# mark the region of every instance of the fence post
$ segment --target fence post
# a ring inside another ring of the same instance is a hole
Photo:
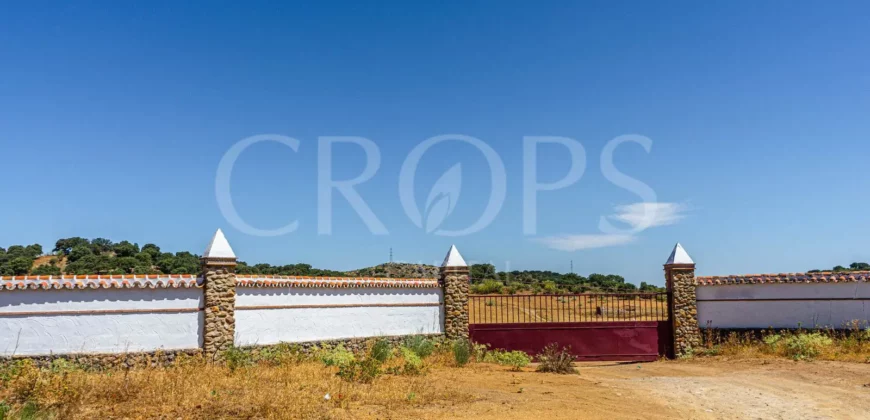
[[[235,323],[234,311],[235,307],[235,295],[236,277],[234,269],[237,263],[236,257],[222,231],[218,229],[204,253],[201,259],[204,297],[204,307],[203,350],[206,357],[211,360],[221,360],[223,351],[232,347],[234,343]]]
[[[440,269],[440,283],[443,291],[444,309],[444,326],[445,336],[449,339],[469,338],[469,330],[468,297],[470,279],[468,266],[453,244],[447,254]]]
[[[688,354],[691,350],[700,346],[700,332],[697,319],[697,309],[695,277],[695,263],[678,242],[664,266],[668,299],[668,314],[672,329],[674,355],[677,357]]]

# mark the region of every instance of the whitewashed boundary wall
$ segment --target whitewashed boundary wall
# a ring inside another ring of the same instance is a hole
[[[420,334],[443,334],[442,292],[436,281],[393,280],[388,282],[372,282],[388,287],[333,288],[323,287],[300,288],[284,286],[274,287],[246,287],[247,280],[240,280],[237,289],[235,313],[236,329],[236,345],[243,346],[275,344],[281,342],[302,342],[382,336],[394,336]],[[330,286],[341,286],[343,281],[331,281]]]
[[[59,276],[54,278],[3,280],[0,293],[0,356],[28,356],[79,353],[114,353],[196,349],[201,345],[201,307],[202,292],[196,285],[196,276],[165,276],[148,279],[143,276],[115,276],[115,280],[108,276]]]
[[[89,275],[0,277],[0,358],[75,355],[96,355],[97,363],[118,363],[118,358],[104,355],[143,353],[159,351],[171,352],[195,350],[212,360],[220,360],[226,350],[233,346],[271,345],[281,342],[304,342],[424,334],[444,334],[449,338],[467,337],[467,302],[463,295],[469,287],[455,287],[458,280],[468,283],[467,266],[455,247],[451,247],[443,265],[441,279],[414,279],[291,277],[235,274],[236,256],[219,229],[203,254],[201,275]],[[445,287],[445,272],[466,274],[451,280],[453,287]],[[452,331],[444,325],[461,325],[465,319],[465,331]],[[445,311],[445,301],[451,302],[449,311]]]
[[[848,273],[813,273],[704,277],[697,277],[697,309],[699,326],[725,329],[802,328],[847,328],[855,319],[866,327],[870,321],[870,273],[864,272]]]

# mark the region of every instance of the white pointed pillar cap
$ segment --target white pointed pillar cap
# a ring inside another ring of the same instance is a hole
[[[446,256],[442,264],[442,268],[467,267],[467,264],[464,259],[460,254],[455,245],[451,245],[451,247]]]
[[[227,260],[232,259],[236,259],[236,257],[221,229],[218,229],[211,240],[202,257],[204,259],[222,259]]]
[[[695,263],[685,250],[680,243],[677,243],[674,248],[667,261],[664,265],[694,265]]]

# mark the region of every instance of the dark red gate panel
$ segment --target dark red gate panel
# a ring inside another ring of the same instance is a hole
[[[577,360],[622,361],[653,361],[670,351],[665,344],[660,342],[660,338],[665,339],[669,336],[668,321],[609,321],[607,322],[581,322],[517,323],[485,324],[470,324],[469,329],[471,340],[478,343],[487,344],[496,349],[515,350],[523,351],[531,355],[536,355],[548,344],[557,343],[561,346],[570,346]]]

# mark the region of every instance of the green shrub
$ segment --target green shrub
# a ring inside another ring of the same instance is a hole
[[[340,367],[350,365],[355,359],[353,353],[348,350],[342,345],[340,345],[328,350],[321,350],[319,356],[322,363],[326,366],[336,366]]]
[[[421,357],[413,350],[404,346],[399,349],[402,356],[404,360],[403,373],[409,375],[416,375],[422,373],[423,369],[423,361]]]
[[[486,354],[489,352],[489,346],[486,344],[475,343],[471,343],[471,348],[473,357],[478,361],[485,361]]]
[[[817,357],[823,349],[832,345],[832,338],[817,332],[807,334],[800,334],[789,337],[784,341],[785,350],[787,355],[795,359],[811,359]]]
[[[506,293],[513,295],[517,293],[522,290],[524,285],[521,283],[513,282],[508,284],[508,285],[505,289]]]
[[[9,413],[11,410],[11,406],[7,403],[4,401],[0,401],[0,420],[4,420],[8,418]]]
[[[280,344],[259,349],[255,358],[256,362],[264,363],[273,366],[277,366],[288,361],[299,361],[304,357],[299,349],[298,345],[292,345],[288,343],[278,343]]]
[[[384,339],[380,339],[375,342],[372,347],[370,351],[369,357],[374,359],[381,363],[387,362],[392,355],[393,350],[390,342]]]
[[[570,353],[570,347],[559,348],[558,344],[554,343],[546,346],[538,356],[539,364],[536,370],[540,372],[549,372],[561,374],[578,373],[573,364],[574,358]]]
[[[765,336],[763,340],[766,345],[774,352],[780,352],[787,356],[796,360],[807,359],[812,359],[820,355],[823,350],[833,344],[833,341],[830,337],[819,332],[801,333],[785,335],[775,334]]]
[[[452,352],[455,360],[458,366],[462,366],[466,365],[469,361],[471,357],[472,353],[472,346],[469,340],[461,339],[453,342],[452,348]]]
[[[235,371],[238,367],[249,366],[254,362],[250,352],[237,347],[232,347],[223,352],[223,357],[227,366],[231,371]]]
[[[405,339],[404,346],[412,351],[421,358],[425,358],[432,354],[435,347],[433,341],[421,335],[414,335],[416,336],[411,336]]]
[[[554,281],[544,281],[541,285],[541,289],[543,293],[548,294],[554,294],[559,292],[559,289]]]
[[[506,351],[494,350],[488,352],[484,358],[484,362],[493,362],[500,365],[511,366],[513,371],[519,371],[530,363],[530,358],[525,352],[519,351]]]
[[[501,294],[504,284],[498,281],[490,279],[486,279],[481,283],[471,286],[472,293],[477,294]]]
[[[52,373],[62,373],[80,370],[80,368],[77,364],[66,359],[58,358],[51,361],[49,369]]]
[[[382,374],[381,362],[374,358],[369,357],[361,361],[353,360],[346,364],[340,366],[337,375],[346,381],[352,382],[369,383],[373,382],[376,378]]]

